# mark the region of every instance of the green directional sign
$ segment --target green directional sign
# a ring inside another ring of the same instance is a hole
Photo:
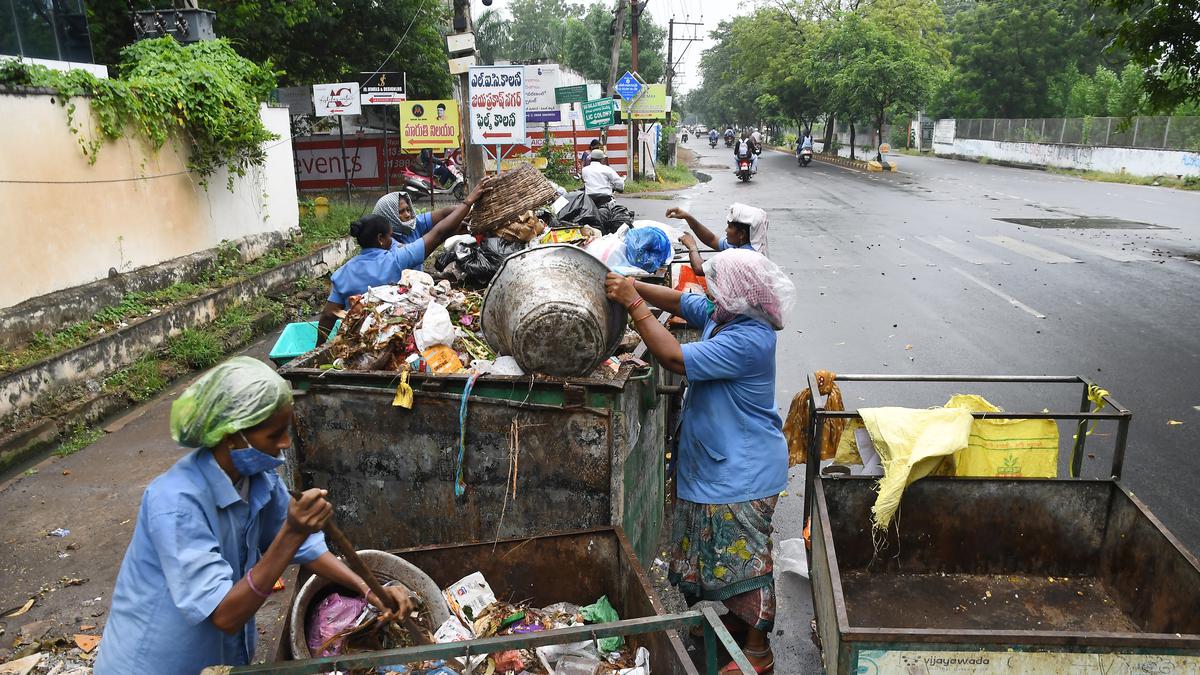
[[[555,104],[560,105],[572,103],[581,103],[587,100],[587,84],[569,85],[554,88]]]
[[[608,126],[614,124],[613,115],[613,100],[608,98],[596,99],[598,100],[584,101],[582,104],[582,114],[586,129],[590,129]]]

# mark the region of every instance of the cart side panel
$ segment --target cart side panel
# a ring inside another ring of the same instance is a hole
[[[819,517],[819,512],[811,519],[811,578],[814,608],[826,673],[841,673],[839,667],[841,643],[838,625],[831,568],[832,552],[826,545],[825,519]]]
[[[427,544],[474,542],[509,536],[521,536],[607,525],[610,511],[610,470],[611,420],[607,411],[515,403],[473,396],[468,405],[463,476],[465,495],[454,496],[455,470],[458,447],[460,395],[418,393],[412,410],[392,406],[393,390],[364,387],[324,387],[314,384],[307,395],[296,397],[296,438],[302,486],[326,486],[337,509],[337,518],[351,541],[364,548],[393,548]],[[519,453],[515,454],[516,494],[509,494],[514,457],[509,441],[514,421],[519,425]]]
[[[1158,633],[1200,634],[1200,573],[1195,558],[1179,547],[1151,514],[1114,484],[1112,489],[1113,499],[1108,528],[1104,541],[1098,574],[1123,608],[1144,631]]]
[[[630,377],[624,392],[619,398],[619,409],[614,420],[613,466],[612,471],[613,516],[612,523],[621,525],[638,559],[647,568],[656,556],[664,514],[665,471],[664,460],[665,432],[665,400],[656,394],[661,370],[657,367],[643,376]]]
[[[1094,572],[1103,536],[1108,504],[1108,483],[1079,481],[1065,490],[1061,482],[1034,480],[1013,481],[953,478],[925,478],[909,486],[904,493],[898,515],[888,533],[885,546],[876,551],[871,532],[870,513],[877,496],[872,479],[822,479],[840,570],[867,569],[880,572],[935,572],[978,574],[1033,573],[1048,575],[1077,575]]]

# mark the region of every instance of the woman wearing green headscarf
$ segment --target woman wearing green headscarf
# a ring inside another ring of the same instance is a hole
[[[311,489],[294,501],[274,470],[283,463],[281,452],[290,445],[291,389],[266,363],[246,357],[236,357],[212,369],[186,390],[172,405],[170,424],[173,439],[192,450],[147,487],[142,500],[133,537],[120,568],[95,670],[96,675],[135,673],[196,673],[210,665],[244,665],[254,656],[254,616],[289,563],[303,564],[316,574],[346,588],[360,590],[371,603],[387,611],[380,599],[369,593],[365,582],[328,551],[321,530],[333,511],[322,489]],[[390,604],[407,613],[412,605],[404,589],[388,587]]]

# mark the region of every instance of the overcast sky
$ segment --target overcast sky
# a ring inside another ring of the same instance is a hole
[[[703,39],[699,42],[688,43],[676,40],[676,57],[679,61],[678,53],[686,49],[679,64],[674,82],[676,90],[683,93],[700,84],[698,68],[701,51],[713,43],[708,36],[721,20],[737,15],[752,12],[753,0],[649,0],[643,20],[648,15],[665,30],[669,19],[673,18],[677,21],[698,22],[704,26],[677,26],[676,38],[696,36]],[[477,16],[486,9],[481,0],[472,0],[472,15]],[[610,8],[615,7],[615,0],[581,0],[586,4],[602,4]],[[504,11],[510,0],[494,0],[490,8]]]

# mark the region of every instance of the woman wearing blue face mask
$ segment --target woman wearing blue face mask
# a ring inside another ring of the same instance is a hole
[[[324,490],[309,489],[295,502],[274,470],[283,463],[281,452],[290,445],[292,399],[289,385],[267,365],[249,357],[236,357],[214,368],[189,387],[172,405],[170,424],[174,440],[194,449],[151,483],[144,493],[133,536],[119,572],[95,670],[96,675],[135,673],[196,673],[210,665],[245,665],[253,658],[256,634],[253,618],[288,565],[294,562],[347,589],[357,589],[390,617],[379,598],[369,593],[365,582],[328,551],[321,530],[333,512]],[[388,603],[406,614],[413,606],[404,589],[388,587]]]

